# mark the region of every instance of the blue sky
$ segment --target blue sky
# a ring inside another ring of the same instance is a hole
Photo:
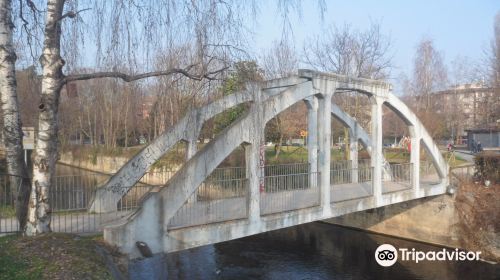
[[[500,0],[381,0],[355,0],[351,1],[343,0],[325,0],[327,8],[322,22],[319,16],[316,0],[305,0],[302,4],[302,17],[292,16],[292,27],[297,50],[301,51],[304,40],[312,35],[320,34],[325,27],[332,24],[341,25],[347,23],[360,30],[367,28],[371,21],[380,22],[383,32],[392,38],[395,69],[391,76],[396,77],[403,71],[409,74],[412,68],[412,62],[417,44],[424,36],[433,39],[437,49],[443,52],[447,64],[458,55],[466,56],[473,60],[477,60],[483,58],[483,51],[490,41],[493,35],[493,23],[495,14],[500,10]],[[282,29],[282,20],[276,12],[276,6],[274,1],[270,1],[262,6],[257,23],[252,25],[255,32],[255,50],[259,51],[269,47],[272,41],[280,38]]]

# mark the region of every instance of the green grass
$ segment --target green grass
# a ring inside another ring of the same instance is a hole
[[[298,163],[306,163],[308,160],[308,151],[306,147],[302,146],[282,146],[278,158],[276,158],[276,153],[274,147],[266,147],[266,164],[275,164]],[[342,151],[333,149],[331,151],[331,160],[342,160],[344,156]]]
[[[103,257],[96,252],[97,241],[101,237],[82,237],[69,234],[52,233],[28,238],[15,235],[0,237],[0,280],[31,279],[112,279],[111,275],[106,266]]]
[[[23,258],[19,255],[17,251],[12,244],[19,237],[15,235],[9,235],[11,236],[0,237],[0,279],[4,280],[11,279],[41,279],[43,274],[43,268],[44,262],[40,258],[34,257],[28,260]]]
[[[15,210],[14,206],[8,206],[2,205],[4,206],[0,206],[0,217],[6,218],[11,217],[15,217]]]

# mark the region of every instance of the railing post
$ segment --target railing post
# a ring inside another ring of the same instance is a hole
[[[320,176],[320,184],[321,188],[320,192],[321,198],[321,205],[323,209],[323,215],[331,215],[331,205],[330,207],[331,197],[330,173],[331,151],[331,102],[333,91],[331,92],[325,89],[322,93],[323,97],[319,99],[318,118],[318,135],[319,151],[318,155]]]
[[[415,126],[409,126],[409,130],[411,138],[410,163],[412,163],[412,182],[411,182],[414,193],[415,196],[419,196],[420,190],[420,163],[421,165],[420,158],[420,141],[419,132]]]
[[[383,101],[377,97],[373,95],[373,101],[371,113],[372,133],[372,142],[373,144],[371,160],[371,165],[373,169],[373,174],[372,178],[373,182],[373,190],[377,205],[381,204],[382,196],[382,176],[383,154],[383,146],[382,139],[383,135],[382,124],[382,109]]]

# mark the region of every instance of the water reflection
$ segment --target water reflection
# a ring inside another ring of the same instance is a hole
[[[169,254],[167,258],[167,262],[170,279],[381,279],[500,279],[500,266],[480,262],[422,262],[417,264],[408,262],[398,262],[393,267],[383,268],[374,261],[374,252],[380,244],[388,243],[398,247],[414,248],[421,251],[437,250],[441,248],[424,244],[388,237],[370,234],[322,223],[313,223],[271,232],[222,243]]]

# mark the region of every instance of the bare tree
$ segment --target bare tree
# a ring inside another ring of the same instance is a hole
[[[303,52],[305,59],[305,63],[318,70],[327,71],[349,76],[376,79],[382,79],[387,78],[392,67],[391,44],[390,38],[384,36],[379,23],[372,23],[368,29],[364,31],[353,30],[350,26],[346,24],[339,28],[335,26],[330,27],[326,34],[314,39],[309,39],[309,43],[304,44],[304,48]]]
[[[372,23],[367,30],[361,31],[352,29],[349,25],[345,24],[341,28],[334,26],[330,27],[324,36],[318,37],[314,39],[309,39],[309,43],[304,44],[304,51],[305,63],[317,70],[327,71],[349,76],[376,79],[385,79],[389,77],[392,66],[391,41],[389,37],[383,34],[379,23]],[[334,95],[333,100],[337,104],[346,112],[352,116],[364,127],[369,127],[370,117],[369,102],[368,98],[352,92],[342,92],[344,93]],[[348,135],[348,129],[344,127],[344,139],[346,146],[349,146]],[[347,147],[346,152],[346,157],[349,157],[348,153],[349,149]]]
[[[12,4],[10,0],[0,0],[0,86],[3,127],[2,131],[6,150],[7,171],[11,176],[11,187],[16,199],[16,214],[21,228],[25,227],[27,215],[27,206],[30,190],[30,184],[27,171],[23,157],[23,150],[22,139],[23,137],[17,93],[15,68],[16,56],[13,46],[13,30],[14,26],[12,20]]]
[[[434,46],[432,39],[423,38],[418,45],[414,60],[413,75],[411,81],[411,90],[410,94],[416,98],[417,102],[416,106],[417,112],[422,111],[428,112],[434,109],[433,107],[431,96],[432,93],[445,88],[447,85],[447,70],[443,60],[443,56]]]
[[[292,74],[298,70],[298,58],[292,43],[285,39],[283,40],[273,42],[271,49],[266,52],[261,59],[266,79],[273,79],[285,77]],[[270,125],[266,126],[266,139],[276,143],[275,149],[276,151],[275,158],[278,158],[281,151],[281,147],[285,137],[290,138],[297,135],[299,127],[304,127],[303,123],[299,124],[297,122],[303,121],[301,117],[297,117],[298,112],[303,113],[304,109],[300,107],[300,104],[296,104],[291,108],[281,113],[270,121]]]
[[[484,122],[489,125],[496,122],[498,126],[498,120],[500,120],[500,12],[497,12],[494,21],[494,33],[490,45],[490,49],[486,53],[486,74],[488,83],[493,89],[494,93],[492,98],[483,98],[480,103],[481,109],[483,110]]]

